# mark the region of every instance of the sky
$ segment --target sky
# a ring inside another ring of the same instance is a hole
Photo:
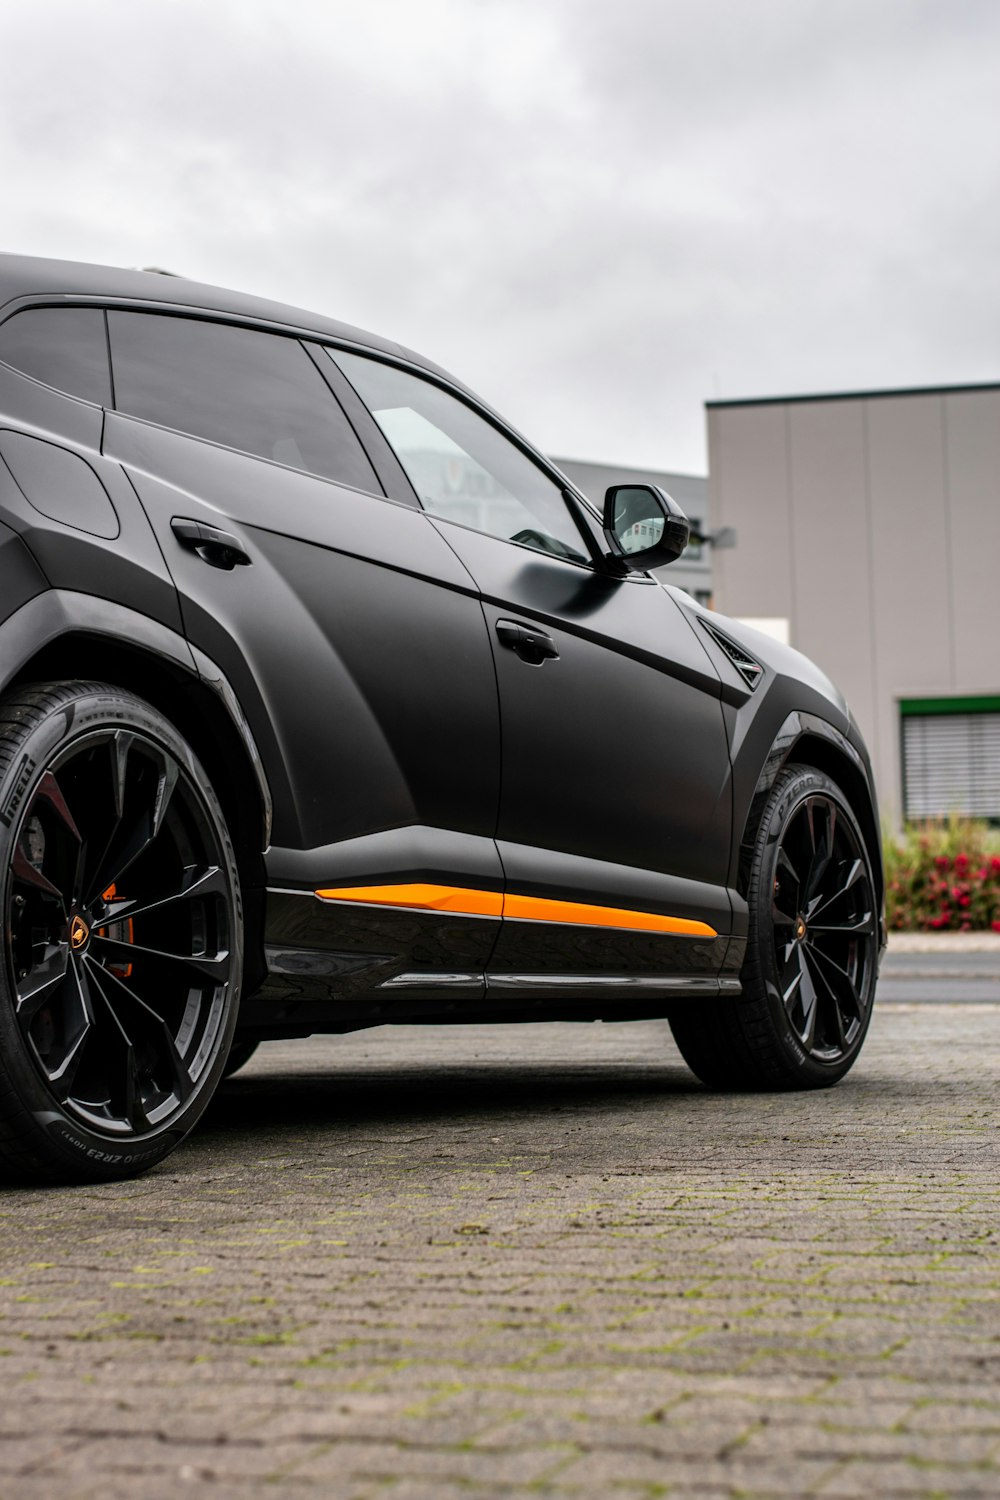
[[[131,266],[154,265],[319,311],[407,344],[454,371],[549,455],[704,474],[706,399],[1000,381],[1000,0],[237,0],[0,0],[0,250]]]

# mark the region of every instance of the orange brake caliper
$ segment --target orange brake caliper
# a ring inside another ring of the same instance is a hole
[[[100,930],[114,941],[130,943],[134,943],[134,925],[132,919],[126,918],[109,924]],[[122,981],[131,978],[133,967],[131,963],[108,963],[107,970]],[[116,886],[113,882],[102,894],[102,900],[110,902],[118,898]]]

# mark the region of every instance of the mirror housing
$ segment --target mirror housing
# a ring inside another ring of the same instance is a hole
[[[688,545],[691,527],[682,509],[665,491],[652,484],[611,485],[606,491],[603,518],[603,528],[610,559],[619,571],[642,571],[663,566],[677,560]]]

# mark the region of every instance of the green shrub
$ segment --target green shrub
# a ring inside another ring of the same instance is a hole
[[[954,815],[946,820],[908,825],[900,837],[886,829],[883,840],[886,869],[887,922],[890,930],[941,931],[1000,930],[1000,834],[988,825]]]

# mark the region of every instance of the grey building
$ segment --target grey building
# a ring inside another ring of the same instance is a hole
[[[710,525],[737,527],[738,545],[713,557],[716,606],[730,616],[786,623],[789,641],[816,660],[844,691],[870,745],[883,809],[891,818],[942,815],[954,810],[1000,820],[1000,384],[936,389],[708,403]]]
[[[552,461],[598,508],[602,508],[606,489],[613,484],[652,483],[667,491],[684,509],[695,531],[703,533],[707,522],[708,508],[708,482],[705,477],[669,472],[593,463],[553,457]],[[712,572],[709,546],[693,541],[682,557],[659,573],[664,581],[690,592],[701,604],[710,604],[712,600]]]

